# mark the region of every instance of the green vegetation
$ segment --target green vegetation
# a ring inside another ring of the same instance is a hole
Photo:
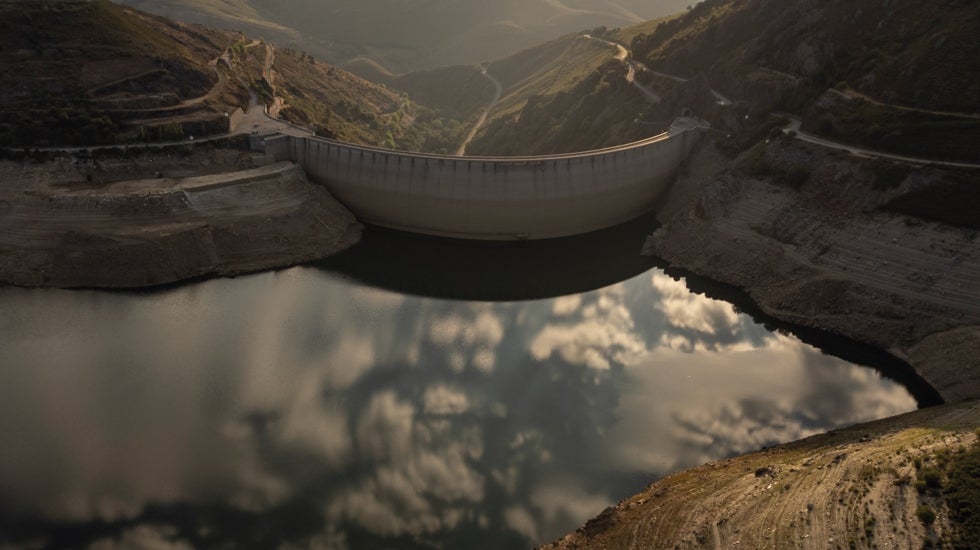
[[[398,143],[399,148],[409,150],[445,154],[453,154],[464,140],[469,130],[472,120],[464,121],[441,116],[439,111],[417,106],[416,110],[418,115],[415,120],[412,132],[407,132]]]
[[[0,4],[0,18],[4,28],[0,35],[0,61],[7,69],[0,85],[0,97],[7,99],[0,108],[0,146],[102,145],[143,140],[151,134],[173,136],[192,129],[195,136],[227,129],[223,108],[211,108],[203,102],[197,107],[167,112],[167,120],[156,123],[145,122],[154,116],[153,110],[171,108],[182,99],[204,96],[215,84],[216,76],[207,61],[219,54],[226,35],[199,29],[192,32],[177,25],[126,9],[105,0],[86,2],[59,0],[47,2],[11,2]],[[171,123],[180,117],[179,128]]]
[[[231,112],[249,105],[249,89],[255,90],[262,102],[283,107],[280,116],[329,137],[375,145],[423,147],[431,134],[455,138],[457,133],[445,114],[431,109],[424,120],[447,120],[437,131],[414,122],[424,108],[386,88],[380,87],[315,59],[309,53],[277,48],[272,56],[266,44],[235,33],[185,25],[146,14],[106,1],[53,0],[46,2],[0,2],[0,62],[9,69],[0,83],[0,97],[7,99],[0,107],[0,147],[32,147],[104,145],[177,140],[228,132]],[[273,59],[272,73],[267,72],[267,59]]]
[[[611,58],[613,51],[610,46],[575,35],[568,35],[490,64],[488,71],[502,83],[504,94],[495,109],[491,120],[508,118],[518,113],[532,99],[550,98],[571,91],[607,64]]]
[[[742,173],[751,176],[761,178],[770,178],[776,183],[793,188],[800,188],[809,181],[811,174],[811,169],[809,165],[801,163],[793,163],[785,165],[773,164],[767,157],[767,148],[765,142],[759,142],[738,159],[736,167]]]
[[[954,174],[937,184],[915,189],[892,200],[882,207],[886,210],[893,211],[928,220],[970,229],[980,229],[980,217],[977,213],[977,206],[980,202],[980,177],[976,173],[964,172],[960,174]]]
[[[844,99],[828,92],[806,112],[805,128],[819,135],[848,143],[901,154],[943,160],[980,161],[980,150],[975,146],[980,140],[980,118],[962,117],[895,108],[870,102],[860,98]]]
[[[871,165],[874,175],[873,185],[875,189],[892,189],[898,187],[914,170],[907,164],[881,160],[872,161]]]
[[[386,87],[378,86],[328,64],[314,60],[309,54],[288,49],[279,49],[275,58],[275,70],[278,75],[275,89],[269,89],[270,96],[282,97],[286,106],[279,115],[292,122],[312,129],[319,135],[342,140],[405,150],[453,153],[464,137],[468,127],[455,111],[445,105],[441,108],[430,107],[406,90],[398,93]],[[264,47],[251,49],[242,64],[261,68],[265,56]]]
[[[953,539],[954,547],[962,550],[980,548],[980,445],[974,447],[954,457],[951,462],[948,472],[949,483],[946,492],[946,502],[953,525],[954,534]]]
[[[712,87],[733,97],[752,102],[757,109],[804,112],[829,88],[843,82],[880,101],[931,110],[974,113],[979,91],[974,61],[980,54],[980,43],[974,38],[980,19],[976,3],[948,0],[933,3],[909,3],[860,0],[853,2],[745,2],[737,0],[708,0],[696,4],[687,13],[649,25],[635,34],[631,45],[635,57],[654,69],[687,78],[705,74]],[[833,120],[842,136],[863,125],[867,126],[854,138],[860,143],[879,143],[962,158],[975,158],[976,121],[966,122],[936,115],[920,116],[908,111],[901,113],[869,107],[855,100],[842,120]],[[902,129],[911,124],[923,134],[917,137]],[[948,143],[957,143],[951,149],[943,150]]]
[[[916,511],[916,516],[923,524],[927,526],[931,526],[935,522],[936,518],[936,513],[933,508],[928,505],[923,504],[918,507]]]
[[[456,66],[406,74],[388,81],[390,87],[406,92],[413,100],[440,110],[446,116],[457,119],[466,119],[482,110],[494,97],[494,86],[475,66]]]
[[[63,144],[78,145],[113,144],[120,125],[107,115],[97,112],[89,111],[85,107],[65,106],[38,110],[30,110],[7,112],[0,112],[0,146],[10,147],[24,144],[37,146]]]
[[[507,118],[498,117],[487,124],[470,146],[469,151],[475,154],[517,155],[559,153],[585,150],[621,144],[659,133],[669,125],[669,120],[637,125],[632,118],[624,120],[625,113],[639,113],[644,109],[642,96],[624,80],[622,63],[609,61],[571,89],[549,96],[531,95],[521,109]]]
[[[141,9],[184,20],[243,31],[251,36],[261,36],[278,44],[298,43],[302,49],[363,76],[381,76],[457,64],[474,64],[506,56],[563,34],[602,25],[617,27],[682,11],[691,0],[618,0],[613,4],[597,3],[593,0],[564,0],[560,2],[528,2],[520,0],[398,0],[335,0],[328,2],[317,0],[183,0],[122,0]],[[397,21],[396,25],[378,25],[378,21]]]

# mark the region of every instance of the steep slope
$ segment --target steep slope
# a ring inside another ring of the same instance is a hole
[[[257,91],[263,102],[279,115],[324,134],[359,143],[398,145],[399,138],[409,145],[422,141],[416,134],[425,124],[413,125],[416,106],[407,104],[400,95],[297,51],[276,48],[238,33],[176,22],[102,0],[61,0],[44,2],[0,2],[0,63],[6,76],[0,84],[0,146],[98,145],[181,139],[224,134],[235,128],[237,109],[249,109],[251,91]]]
[[[713,88],[734,99],[742,100],[753,110],[782,110],[803,114],[803,129],[855,143],[913,155],[917,153],[948,159],[977,160],[979,152],[968,144],[980,138],[978,62],[980,47],[974,36],[980,25],[980,10],[976,3],[953,0],[929,3],[867,0],[846,3],[813,1],[779,2],[764,0],[707,0],[681,17],[659,24],[653,32],[638,35],[631,44],[635,57],[656,70],[688,78],[704,76]]]
[[[160,127],[159,137],[171,137],[165,128],[139,121],[151,118],[153,110],[170,110],[173,117],[180,117],[199,134],[227,129],[224,111],[217,105],[234,103],[247,94],[219,75],[216,59],[233,38],[228,34],[189,27],[122,8],[104,1],[86,2],[65,0],[58,2],[6,2],[0,5],[0,18],[5,29],[0,35],[0,61],[6,76],[0,84],[0,145],[88,144],[111,143],[119,139],[134,139]]]
[[[604,511],[598,518],[546,548],[568,549],[579,548],[627,549],[634,548],[972,548],[978,542],[976,524],[970,520],[980,487],[969,473],[980,457],[975,430],[980,426],[980,410],[975,403],[929,409],[842,430],[680,472],[653,483],[645,491]]]
[[[548,136],[544,150],[566,150],[583,145],[580,120],[600,118],[592,147],[627,141],[638,135],[628,129],[632,120],[652,133],[686,106],[744,145],[759,139],[757,118],[744,116],[781,110],[795,113],[803,119],[803,130],[855,144],[902,154],[949,160],[978,160],[980,153],[973,144],[980,138],[980,82],[976,78],[980,45],[972,36],[980,25],[980,11],[976,3],[951,0],[936,5],[910,2],[862,0],[850,3],[809,1],[781,2],[762,0],[708,0],[677,16],[612,31],[592,33],[597,38],[626,46],[636,71],[635,80],[660,97],[660,103],[617,93],[613,65],[606,69],[606,82],[615,89],[606,106],[590,101],[536,102],[525,112],[504,121],[500,115],[474,143],[475,148],[491,153],[497,145],[519,142],[530,133]],[[568,74],[563,88],[581,100],[595,90],[600,80],[580,74],[574,79]],[[718,97],[730,98],[736,105],[720,109]],[[625,63],[618,67],[625,78]]]
[[[592,27],[628,25],[682,10],[689,0],[664,0],[656,2],[641,0],[506,0],[491,2],[475,0],[218,0],[192,3],[188,0],[123,0],[152,12],[226,28],[241,29],[277,42],[282,46],[305,50],[332,62],[379,76],[385,72],[400,73],[456,64],[473,64],[505,56],[566,33]],[[257,26],[256,15],[271,22],[265,29]]]
[[[615,50],[606,44],[573,33],[490,64],[487,70],[503,85],[503,95],[491,113],[487,124],[479,133],[468,149],[471,154],[496,155],[519,155],[567,152],[620,143],[623,135],[638,135],[622,127],[630,123],[616,113],[624,109],[640,109],[643,99],[625,82],[626,66],[614,59]],[[574,116],[575,111],[590,112],[590,117]]]
[[[636,33],[630,45],[635,60],[653,70],[642,75],[675,89],[697,115],[710,119],[716,132],[692,157],[656,212],[663,226],[648,240],[646,252],[682,270],[738,287],[768,314],[785,321],[827,330],[879,347],[906,361],[953,406],[864,426],[674,474],[604,513],[553,546],[563,548],[681,548],[790,547],[819,548],[934,547],[975,548],[962,519],[977,516],[977,500],[956,495],[965,462],[980,455],[974,444],[979,413],[971,400],[980,397],[980,246],[974,206],[980,199],[977,140],[977,40],[980,4],[969,2],[707,0],[683,15]],[[552,115],[552,129],[568,125],[568,119],[595,117],[595,106],[569,107],[561,117],[545,103],[497,130],[514,139],[535,127],[521,124]],[[781,109],[803,118],[802,132],[782,132],[790,120],[772,114]],[[909,154],[919,161],[890,159],[877,152]],[[968,167],[941,166],[943,160],[967,161]],[[847,144],[859,144],[873,151],[854,154]],[[607,37],[626,37],[629,33],[613,30]],[[575,134],[552,135],[572,143]]]
[[[123,3],[141,10],[165,16],[171,19],[194,22],[225,29],[243,31],[247,34],[269,38],[298,38],[298,32],[275,22],[271,14],[262,12],[251,0],[171,0],[164,2],[156,0],[128,0]]]
[[[636,56],[655,68],[689,78],[704,72],[719,89],[734,97],[758,97],[757,87],[766,88],[765,79],[782,76],[782,80],[802,80],[805,92],[818,93],[843,81],[859,91],[885,101],[930,109],[971,113],[977,109],[980,87],[976,77],[980,47],[974,36],[980,22],[980,12],[974,2],[951,0],[924,3],[895,0],[860,0],[852,2],[745,0],[707,0],[682,17],[661,24],[653,33],[637,37],[631,46]]]

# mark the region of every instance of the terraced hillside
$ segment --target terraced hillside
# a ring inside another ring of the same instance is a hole
[[[581,70],[566,71],[560,88],[540,94],[544,100],[521,104],[522,113],[498,112],[470,149],[491,152],[499,145],[518,143],[523,147],[536,147],[531,134],[553,151],[589,145],[595,147],[632,140],[641,128],[652,133],[686,107],[744,145],[758,141],[761,116],[774,111],[790,111],[803,119],[803,130],[874,149],[946,160],[975,161],[979,158],[975,144],[980,137],[980,82],[975,78],[980,47],[973,36],[980,25],[980,10],[975,2],[952,0],[930,3],[866,0],[848,3],[807,0],[780,2],[760,0],[706,0],[675,16],[632,26],[591,33],[597,38],[625,48],[637,82],[660,98],[627,93],[628,66],[610,61],[599,70],[586,54],[568,63]],[[604,104],[595,93],[601,88],[608,94]],[[516,57],[532,57],[539,47]],[[719,106],[719,96],[731,101]]]
[[[54,0],[43,2],[0,1],[0,63],[6,76],[0,84],[0,147],[83,146],[181,140],[250,129],[238,127],[241,111],[251,108],[252,104],[323,134],[359,143],[400,145],[399,140],[409,145],[420,143],[413,125],[415,104],[408,104],[401,95],[297,51],[277,48],[239,33],[176,22],[102,0]]]

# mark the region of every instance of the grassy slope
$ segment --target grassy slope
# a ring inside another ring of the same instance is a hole
[[[453,66],[437,69],[410,73],[393,78],[389,82],[389,86],[408,93],[413,100],[443,109],[460,119],[469,118],[485,106],[493,98],[494,88],[490,81],[483,76],[476,66]]]
[[[238,30],[261,36],[265,33],[289,36],[297,34],[294,30],[277,23],[248,0],[169,0],[161,2],[160,0],[121,0],[121,2],[143,11],[160,14],[173,19],[190,21],[217,26],[219,28]]]
[[[651,130],[687,106],[725,132],[738,135],[747,130],[744,123],[720,110],[704,92],[713,88],[741,103],[735,108],[746,113],[785,110],[804,116],[804,130],[823,131],[829,136],[873,148],[927,157],[976,160],[976,147],[969,147],[980,133],[980,117],[926,112],[937,111],[972,114],[980,103],[980,82],[975,78],[980,45],[973,37],[980,24],[980,4],[958,0],[923,3],[870,0],[843,2],[736,0],[708,0],[677,16],[607,32],[608,38],[630,43],[636,59],[659,71],[693,80],[686,87],[645,73],[637,77],[667,99],[659,107],[630,102],[614,113],[603,107],[605,124],[627,129],[627,121],[638,118]],[[497,144],[518,143],[534,147],[525,136],[532,132],[553,142],[535,150],[572,150],[582,126],[567,121],[596,116],[597,102],[535,104],[536,112],[520,112],[537,90],[530,90],[501,103],[495,117],[470,150],[498,154]],[[821,110],[830,87],[851,88],[881,102],[871,105],[857,99]],[[563,81],[541,96],[574,89],[583,98],[591,92],[583,74],[562,73]],[[613,131],[598,132],[593,147],[614,141]],[[553,121],[554,127],[542,133],[541,122]],[[621,131],[617,141],[626,142],[632,135]],[[622,101],[616,94],[609,101]]]
[[[562,2],[547,0],[500,0],[493,2],[477,0],[335,0],[328,2],[314,0],[120,0],[152,12],[224,28],[236,29],[271,40],[282,46],[304,50],[361,74],[374,76],[388,72],[400,73],[456,64],[474,64],[505,56],[566,33],[592,27],[626,25],[682,9],[688,0],[566,0]],[[382,67],[382,72],[358,59],[368,59]]]
[[[686,76],[704,72],[718,88],[734,96],[753,98],[753,74],[761,68],[800,78],[803,84],[817,93],[842,81],[863,92],[882,100],[924,108],[968,112],[975,110],[980,96],[980,84],[975,77],[980,46],[974,36],[980,22],[980,10],[975,2],[960,0],[941,0],[929,3],[870,0],[847,2],[769,2],[761,0],[707,0],[686,14],[636,38],[633,44],[635,54],[655,68]]]
[[[139,96],[147,98],[145,107],[170,105],[207,93],[218,79],[208,64],[231,40],[230,35],[199,29],[194,30],[120,7],[103,0],[84,2],[63,0],[43,3],[11,2],[0,4],[0,20],[4,28],[0,36],[0,65],[5,67],[5,77],[0,85],[0,144],[111,143],[125,130],[130,115],[106,107],[112,104],[138,103]]]
[[[504,92],[486,125],[467,150],[473,154],[520,155],[569,151],[594,147],[596,143],[606,143],[610,133],[617,134],[620,122],[606,115],[607,107],[628,105],[638,99],[626,89],[624,65],[611,59],[615,51],[603,44],[574,35],[568,35],[490,64],[488,71],[501,82]],[[573,116],[578,109],[590,112],[590,117]],[[590,126],[592,131],[583,134],[584,126]],[[569,123],[578,127],[572,131],[567,130]]]
[[[564,109],[588,96],[599,100],[597,93],[613,54],[613,49],[598,42],[584,39],[576,35],[567,35],[489,64],[487,71],[502,84],[503,92],[484,129],[467,149],[470,154],[499,154],[518,155],[553,151],[552,144],[561,144],[571,150],[586,143],[548,137],[558,122],[550,118],[539,121],[533,128],[542,132],[535,135],[525,131],[527,118],[518,136],[508,131],[530,102],[533,106],[548,105],[555,109]],[[392,79],[389,85],[407,92],[411,98],[439,108],[443,115],[462,123],[462,131],[453,135],[462,140],[466,129],[492,97],[494,86],[473,66],[455,66],[441,69],[411,73]],[[425,150],[451,152],[455,147],[441,147],[425,146]],[[617,78],[621,81],[626,69],[617,64],[622,74]],[[635,99],[631,94],[626,94],[625,100]],[[617,77],[609,75],[608,80],[615,81]],[[593,107],[601,107],[593,101]]]
[[[261,76],[267,48],[238,33],[179,23],[102,0],[93,1],[55,0],[46,2],[0,2],[0,61],[7,76],[0,84],[0,145],[29,146],[118,143],[140,139],[137,132],[152,128],[150,139],[167,139],[224,132],[228,128],[225,113],[248,105],[248,94],[243,82],[260,92],[269,103],[274,95],[286,98],[284,117],[348,141],[375,144],[384,143],[392,123],[389,119],[403,109],[400,94],[293,50],[276,50],[274,91]],[[390,132],[410,145],[424,141],[411,123],[411,113],[401,113],[399,127]],[[215,68],[208,64],[226,52],[233,70],[220,61]],[[181,103],[210,94],[202,101],[182,108]],[[221,72],[224,85],[220,85],[216,70]]]
[[[533,96],[547,97],[568,90],[597,69],[612,57],[612,49],[599,43],[581,38],[576,34],[564,36],[490,64],[487,70],[502,83],[504,93],[494,114],[494,118],[508,115],[519,109]]]

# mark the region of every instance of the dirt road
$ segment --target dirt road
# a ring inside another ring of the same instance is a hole
[[[495,88],[495,93],[493,98],[484,109],[479,118],[467,135],[463,142],[457,150],[454,156],[464,156],[467,147],[474,138],[476,134],[485,123],[491,111],[499,100],[502,94],[502,84],[486,70],[486,68],[481,67],[481,72],[484,77],[491,81]]]

